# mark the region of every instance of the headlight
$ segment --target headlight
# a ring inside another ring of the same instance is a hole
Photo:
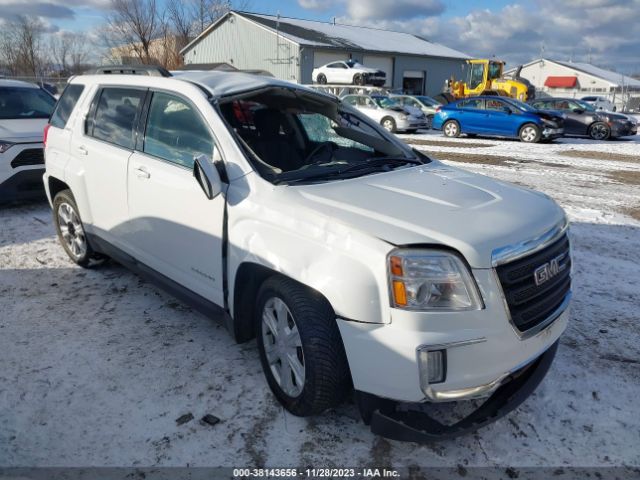
[[[388,269],[391,299],[391,303],[393,307],[409,310],[426,311],[476,310],[484,308],[475,283],[468,269],[461,259],[455,255],[444,251],[421,249],[399,249],[392,251],[388,258]]]
[[[4,153],[5,152],[14,145],[13,143],[2,141],[0,139],[0,154]]]
[[[553,121],[547,119],[541,118],[542,121],[545,126],[548,126],[553,128],[557,128],[557,123]]]
[[[401,113],[403,114],[400,114],[400,118],[403,120],[405,120],[409,118],[409,114],[405,113]]]

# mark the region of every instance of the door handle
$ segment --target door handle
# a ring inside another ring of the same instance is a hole
[[[143,167],[137,167],[139,168],[135,168],[136,176],[139,178],[146,179],[150,178],[150,173]]]
[[[80,155],[88,155],[88,151],[86,147],[84,146],[78,146],[77,150]]]

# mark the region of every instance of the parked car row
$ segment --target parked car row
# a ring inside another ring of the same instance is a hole
[[[564,136],[587,136],[595,140],[603,140],[637,134],[638,127],[635,118],[612,112],[597,111],[591,104],[580,100],[565,98],[548,98],[533,100],[528,103],[505,97],[481,96],[461,99],[439,108],[434,118],[433,128],[442,130],[444,135],[450,137],[457,137],[461,134],[495,136],[518,138],[522,141],[530,143],[549,141]]]

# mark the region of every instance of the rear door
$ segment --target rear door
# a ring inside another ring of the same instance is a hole
[[[214,137],[202,113],[190,100],[172,93],[153,91],[149,99],[146,117],[141,121],[143,135],[139,137],[136,151],[129,161],[128,176],[129,227],[126,234],[135,256],[148,266],[203,297],[219,305],[223,305],[222,256],[223,219],[226,198],[223,193],[212,200],[208,200],[193,175],[194,158],[203,154],[211,159],[214,154]],[[206,115],[215,114],[213,110]]]
[[[117,246],[123,248],[122,240],[128,216],[127,201],[127,165],[134,148],[134,127],[141,112],[147,90],[143,88],[111,86],[98,89],[94,98],[83,129],[75,129],[71,142],[71,155],[84,167],[71,169],[84,177],[92,220],[91,226],[101,237]]]

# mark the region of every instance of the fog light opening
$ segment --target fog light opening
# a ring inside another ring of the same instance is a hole
[[[419,350],[420,368],[420,379],[421,385],[423,392],[430,385],[444,382],[446,378],[446,352],[445,348],[440,350]]]

